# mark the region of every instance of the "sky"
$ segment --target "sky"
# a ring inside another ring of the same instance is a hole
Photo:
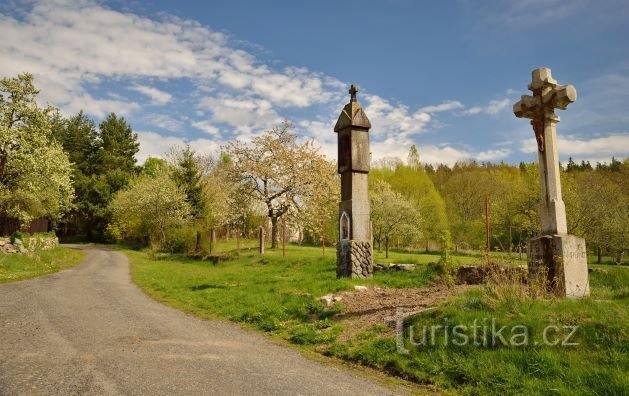
[[[41,104],[50,103],[69,116],[83,110],[98,122],[111,111],[124,116],[138,134],[141,145],[138,160],[163,155],[171,146],[188,144],[201,153],[217,154],[230,140],[249,140],[286,119],[293,123],[300,140],[314,140],[328,158],[336,158],[336,135],[332,129],[348,96],[350,82],[359,85],[358,99],[372,123],[371,150],[373,159],[396,157],[406,159],[410,146],[417,145],[422,162],[435,164],[469,160],[516,163],[537,160],[536,144],[528,120],[514,118],[512,106],[527,90],[533,68],[551,67],[554,79],[577,88],[578,98],[566,111],[556,111],[561,118],[558,130],[560,159],[602,161],[629,156],[629,1],[619,0],[417,1],[410,0],[348,1],[198,1],[0,0],[0,77],[11,77],[25,71],[34,74]]]

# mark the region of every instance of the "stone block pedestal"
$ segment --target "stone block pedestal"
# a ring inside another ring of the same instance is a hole
[[[588,278],[587,258],[585,240],[572,235],[555,235],[541,236],[530,240],[528,244],[527,259],[528,263],[529,277],[536,277],[542,271],[546,271],[548,284],[558,295],[575,298],[588,296],[590,292]]]
[[[348,240],[341,240],[337,245],[337,277],[366,278],[371,277],[373,273],[372,252],[372,245],[370,241]]]

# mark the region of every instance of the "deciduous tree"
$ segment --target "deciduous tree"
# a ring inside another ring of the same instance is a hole
[[[25,73],[13,78],[0,79],[0,218],[14,218],[25,224],[38,217],[46,217],[56,220],[70,209],[73,196],[70,162],[61,145],[51,137],[51,107],[40,108],[35,100],[39,91],[34,87],[32,74]]]
[[[330,165],[311,141],[299,143],[295,134],[291,132],[292,125],[286,121],[278,126],[253,139],[250,145],[239,142],[231,143],[224,149],[232,162],[228,170],[231,179],[238,182],[242,193],[262,203],[272,224],[272,248],[277,247],[279,219],[290,211],[300,212],[306,202],[317,196],[328,183]]]

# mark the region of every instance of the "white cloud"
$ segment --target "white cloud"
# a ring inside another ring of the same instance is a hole
[[[277,68],[264,63],[248,52],[239,48],[229,37],[197,22],[165,14],[158,18],[151,18],[107,8],[94,0],[67,1],[61,0],[26,0],[14,14],[19,16],[0,15],[0,69],[7,77],[25,71],[33,72],[43,100],[59,106],[67,113],[76,113],[81,109],[100,118],[109,112],[125,114],[141,111],[143,103],[123,97],[96,97],[111,81],[147,96],[148,105],[176,105],[171,93],[146,84],[157,81],[166,83],[179,79],[193,87],[187,96],[189,110],[195,112],[199,121],[174,117],[168,113],[140,115],[140,119],[152,125],[171,131],[181,131],[186,123],[215,137],[228,130],[244,140],[281,121],[285,114],[312,106],[329,107],[325,115],[337,116],[341,104],[347,100],[346,85],[333,77],[298,67]],[[460,110],[469,114],[496,114],[508,106],[508,99],[491,101],[485,106],[466,109],[461,102],[454,100],[415,109],[377,95],[360,93],[372,125],[372,151],[382,156],[392,153],[406,159],[406,151],[412,142],[410,137],[426,131],[443,112]],[[298,121],[298,128],[310,130],[308,136],[316,139],[331,158],[336,157],[335,136],[332,130],[334,121],[311,116],[317,121]],[[426,158],[439,162],[471,158],[496,158],[504,153],[499,150],[475,153],[448,147],[425,146]],[[185,139],[142,131],[143,153],[155,153]],[[208,140],[194,140],[204,147],[215,147],[218,143]]]
[[[498,113],[509,106],[510,104],[510,100],[505,98],[506,99],[498,100],[491,100],[487,106],[485,110],[488,114],[493,115]]]
[[[220,134],[220,132],[218,128],[214,126],[208,121],[204,120],[205,121],[195,121],[191,123],[192,126],[208,134],[216,136]]]
[[[226,95],[222,95],[219,97],[207,97],[203,99],[199,105],[201,109],[210,111],[211,115],[211,121],[214,123],[223,123],[231,126],[242,135],[247,135],[252,133],[256,130],[267,128],[280,122],[281,118],[273,108],[272,103],[268,100],[256,98],[239,98]]]
[[[465,107],[460,101],[447,101],[437,105],[427,106],[419,109],[420,112],[431,113],[441,112],[454,110],[461,109]]]
[[[467,109],[462,112],[463,114],[468,115],[475,115],[483,113],[490,115],[495,115],[497,114],[509,106],[512,102],[506,98],[501,100],[490,100],[486,106],[474,106]]]
[[[421,162],[435,165],[444,164],[451,166],[460,161],[470,160],[485,161],[493,161],[502,159],[508,156],[512,152],[507,149],[499,149],[477,152],[456,148],[446,144],[442,145],[425,144],[405,138],[398,138],[392,137],[383,141],[371,143],[371,150],[373,154],[372,161],[376,161],[385,158],[391,158],[396,157],[404,160],[407,158],[410,147],[415,144],[419,151]],[[333,159],[337,155],[335,151]]]
[[[581,159],[585,159],[596,158],[600,160],[609,159],[613,156],[618,158],[629,157],[629,133],[624,134],[615,134],[604,137],[597,137],[589,139],[580,139],[573,136],[558,137],[558,150],[561,158],[566,158],[571,157]],[[534,138],[530,138],[522,141],[521,151],[524,153],[537,153],[537,145]]]
[[[172,136],[163,136],[155,132],[143,131],[137,132],[140,145],[140,151],[135,157],[141,165],[148,157],[156,157],[163,158],[170,148],[175,146],[182,147],[188,143],[195,151],[201,154],[216,154],[220,152],[222,142],[206,139],[188,139]]]
[[[303,107],[326,102],[331,96],[329,86],[338,83],[334,79],[300,68],[290,67],[280,70],[274,70],[244,51],[233,47],[226,36],[196,22],[167,15],[154,19],[111,9],[89,0],[74,2],[54,0],[25,2],[24,9],[15,11],[21,18],[4,15],[0,18],[0,29],[3,39],[0,43],[0,71],[9,76],[25,71],[33,72],[42,91],[42,98],[64,108],[84,108],[92,114],[101,115],[109,111],[115,103],[92,100],[88,107],[80,105],[74,98],[88,96],[87,87],[109,78],[129,80],[153,78],[169,79],[186,78],[242,91],[280,107]],[[165,104],[171,100],[170,94],[135,82],[131,88],[148,96],[154,104]],[[132,105],[129,110],[138,109]]]
[[[147,86],[146,85],[134,84],[130,89],[141,93],[147,96],[151,99],[152,103],[156,105],[162,105],[166,104],[171,101],[172,95],[166,92],[160,90],[156,88]]]
[[[502,159],[506,157],[511,154],[511,150],[507,149],[495,149],[493,150],[482,151],[476,154],[473,159],[481,161],[494,161]]]
[[[139,110],[141,107],[138,103],[121,100],[103,99],[98,99],[86,92],[83,92],[69,98],[66,105],[63,109],[66,115],[77,113],[82,110],[87,113],[99,117],[103,117],[107,114],[113,112],[123,116],[133,111]]]
[[[149,123],[155,126],[157,126],[163,129],[171,131],[181,131],[183,127],[183,122],[168,115],[164,114],[148,114],[147,118]]]
[[[372,132],[374,136],[387,136],[393,134],[411,134],[423,132],[426,126],[431,120],[431,116],[426,112],[419,110],[415,112],[410,112],[407,106],[399,103],[394,105],[387,100],[376,95],[366,95],[365,97],[367,104],[365,111],[369,118],[372,124]]]

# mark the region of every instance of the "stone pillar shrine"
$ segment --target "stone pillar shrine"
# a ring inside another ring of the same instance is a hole
[[[373,271],[372,252],[372,241],[370,225],[370,206],[368,192],[368,174],[370,166],[369,131],[371,124],[356,98],[358,90],[352,83],[350,90],[350,101],[343,109],[334,128],[338,136],[338,172],[341,176],[341,201],[339,205],[339,242],[337,246],[337,277],[367,278],[372,276]]]
[[[541,206],[540,211],[542,236],[529,240],[527,254],[529,276],[535,276],[542,270],[547,273],[549,287],[560,295],[571,297],[581,297],[589,295],[589,287],[586,248],[584,239],[567,234],[566,212],[561,192],[560,173],[556,133],[556,126],[560,119],[555,113],[555,109],[565,110],[569,104],[575,102],[577,97],[576,90],[573,85],[560,85],[552,78],[550,68],[539,68],[532,71],[532,82],[527,86],[533,95],[523,95],[520,101],[514,104],[513,110],[516,117],[530,119],[537,143],[538,150],[541,190]]]

